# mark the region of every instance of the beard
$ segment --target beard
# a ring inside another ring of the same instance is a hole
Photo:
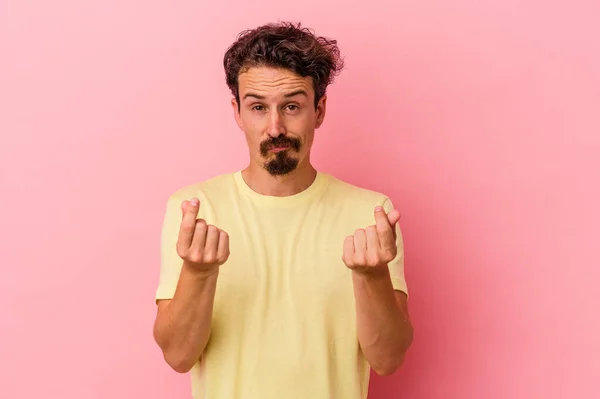
[[[295,170],[298,164],[298,159],[289,156],[286,150],[277,153],[274,159],[268,161],[264,164],[264,168],[273,176],[282,176],[290,173]]]
[[[289,155],[289,151],[294,150],[297,152],[301,149],[301,144],[300,139],[281,136],[275,138],[271,138],[262,142],[260,146],[260,152],[263,157],[267,158],[269,154],[269,149],[277,147],[289,147],[288,149],[275,153],[275,158],[265,162],[264,167],[272,176],[282,176],[290,173],[295,170],[300,160]]]

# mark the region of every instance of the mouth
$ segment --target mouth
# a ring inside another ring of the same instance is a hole
[[[273,147],[268,150],[274,152],[279,152],[284,151],[290,148],[289,146],[281,146],[279,147]]]

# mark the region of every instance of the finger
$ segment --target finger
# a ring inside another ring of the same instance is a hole
[[[182,220],[186,212],[187,207],[190,201],[186,200],[184,201],[183,201],[181,205],[182,215]]]
[[[203,219],[197,219],[195,225],[195,230],[191,246],[192,251],[198,254],[204,254],[205,245],[208,228],[207,222]]]
[[[374,250],[379,250],[380,248],[380,241],[378,233],[376,226],[370,226],[366,228],[366,246],[367,250],[373,249]]]
[[[394,228],[395,226],[399,221],[401,217],[400,212],[396,210],[391,210],[393,211],[389,212],[387,216],[389,224]]]
[[[229,238],[228,234],[224,231],[220,230],[219,235],[219,239],[217,253],[218,259],[223,262],[228,259],[229,253]]]
[[[347,236],[344,241],[343,252],[343,261],[349,266],[352,262],[355,251],[354,242],[354,237],[352,234],[351,236]]]
[[[365,230],[361,229],[357,229],[354,234],[354,244],[355,254],[360,255],[360,254],[364,255],[366,251],[367,247],[367,243],[366,234]]]
[[[397,224],[401,217],[400,211],[394,210],[388,214],[388,219],[392,228],[394,240],[395,241],[397,237]]]
[[[381,233],[391,232],[391,226],[387,215],[386,214],[385,210],[381,206],[377,206],[374,213],[377,231]]]
[[[215,261],[217,256],[218,248],[218,242],[220,233],[218,228],[210,224],[207,228],[206,241],[205,239],[204,253],[203,253],[207,261],[211,263]]]
[[[182,221],[180,226],[179,239],[179,244],[188,249],[191,245],[193,240],[196,223],[196,219],[198,214],[199,206],[199,200],[195,198],[190,201],[184,201],[182,204],[182,210],[185,209],[182,216]]]
[[[384,209],[380,206],[375,208],[375,216],[377,233],[379,237],[379,242],[382,248],[388,248],[394,244],[394,233],[393,228],[389,221],[389,218]],[[395,211],[389,212],[391,213]]]

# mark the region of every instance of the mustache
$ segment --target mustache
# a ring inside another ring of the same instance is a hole
[[[301,146],[300,140],[296,138],[287,137],[283,136],[278,136],[280,137],[271,138],[261,142],[260,146],[260,150],[262,155],[266,155],[269,149],[277,147],[288,147],[292,148],[297,151],[299,151]]]

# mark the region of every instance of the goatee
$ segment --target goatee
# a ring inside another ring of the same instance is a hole
[[[269,161],[264,164],[264,168],[273,176],[282,176],[287,174],[295,170],[298,164],[298,159],[288,156],[287,151],[281,151],[277,153],[274,159]]]
[[[276,153],[274,159],[265,162],[264,167],[271,175],[276,176],[286,175],[295,170],[299,162],[298,159],[289,156],[288,151],[295,150],[297,153],[301,147],[301,143],[299,139],[285,136],[277,136],[279,137],[269,139],[262,142],[260,146],[260,152],[263,157],[267,157],[270,149],[280,147],[288,147],[288,149],[280,151]]]

